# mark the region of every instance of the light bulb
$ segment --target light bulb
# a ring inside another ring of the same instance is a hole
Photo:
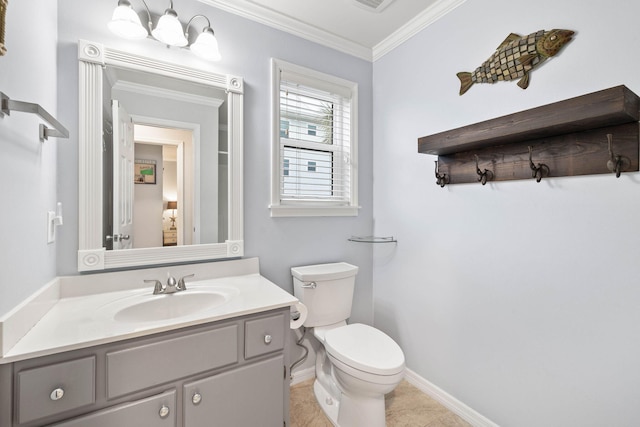
[[[206,27],[196,40],[190,47],[194,54],[204,59],[212,61],[219,61],[221,57],[218,46],[218,43],[213,31],[210,27]]]
[[[184,35],[182,26],[177,17],[177,13],[172,9],[167,9],[164,15],[160,18],[156,27],[152,32],[153,37],[159,41],[170,46],[185,46],[189,43]]]
[[[147,30],[142,25],[138,15],[127,0],[120,0],[117,7],[115,9],[111,21],[107,24],[109,29],[115,34],[121,37],[129,39],[144,39],[148,34]]]

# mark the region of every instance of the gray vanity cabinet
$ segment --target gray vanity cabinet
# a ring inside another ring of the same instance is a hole
[[[0,365],[0,427],[119,427],[124,426],[147,427],[280,427],[288,425],[289,393],[288,362],[289,307],[259,313],[73,351]]]

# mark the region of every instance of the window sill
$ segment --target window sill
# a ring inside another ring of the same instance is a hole
[[[355,206],[315,206],[311,207],[284,205],[270,205],[271,217],[316,217],[339,216],[357,216],[358,214],[359,207]]]

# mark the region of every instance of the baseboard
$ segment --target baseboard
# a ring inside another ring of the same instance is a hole
[[[406,369],[405,380],[413,385],[431,397],[475,427],[499,427],[499,426],[476,411],[469,407],[446,392],[409,369]]]
[[[293,372],[291,376],[292,376],[290,384],[292,386],[307,380],[315,377],[315,368],[313,365],[312,367]]]

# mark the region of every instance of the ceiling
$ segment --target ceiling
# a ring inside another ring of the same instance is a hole
[[[344,52],[369,61],[374,61],[467,0],[199,0],[204,3]],[[363,5],[359,2],[380,4],[377,9]]]

